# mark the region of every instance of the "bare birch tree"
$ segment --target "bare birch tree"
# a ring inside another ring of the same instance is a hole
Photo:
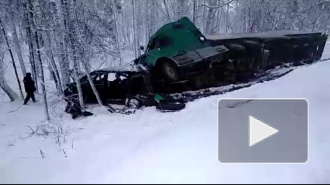
[[[46,120],[50,120],[50,119],[47,96],[45,79],[44,74],[43,64],[41,55],[41,51],[40,40],[39,40],[41,36],[40,31],[39,32],[41,25],[41,16],[42,16],[40,8],[39,0],[29,0],[29,5],[32,12],[33,12],[35,16],[32,17],[32,27],[35,28],[34,31],[34,36],[36,45],[38,62],[39,64],[40,76],[42,93]]]
[[[7,95],[11,101],[13,101],[19,98],[17,94],[13,90],[7,83],[5,77],[5,72],[6,74],[4,67],[4,52],[0,45],[0,87]],[[0,39],[0,44],[2,43],[1,40],[1,36]]]
[[[26,74],[26,70],[24,62],[22,53],[20,44],[16,28],[15,20],[14,16],[12,16],[12,20],[13,20],[11,25],[13,37],[13,41],[14,43],[15,49],[17,56],[18,60],[20,64],[21,71],[23,76]]]
[[[22,90],[21,84],[20,81],[18,74],[16,65],[12,50],[10,45],[9,42],[8,36],[3,23],[1,19],[0,20],[0,28],[2,32],[5,39],[8,51],[9,51],[12,62],[13,67],[15,74],[19,89],[22,100],[24,97]]]

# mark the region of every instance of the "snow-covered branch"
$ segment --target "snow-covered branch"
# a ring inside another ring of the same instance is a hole
[[[228,5],[237,0],[230,0],[229,2],[216,6],[209,6],[209,5],[204,3],[200,4],[201,7],[204,6],[210,9],[218,9]]]

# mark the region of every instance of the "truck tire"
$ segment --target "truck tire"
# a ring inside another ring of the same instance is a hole
[[[138,109],[141,107],[141,102],[136,98],[127,98],[125,101],[125,105],[129,108]]]
[[[194,76],[189,80],[190,84],[190,87],[194,90],[203,89],[201,88],[213,87],[211,86],[215,85],[215,80],[214,75],[212,70],[209,70]]]
[[[172,112],[181,110],[185,108],[185,103],[176,101],[172,102],[162,101],[158,103],[156,107],[159,110],[163,112]]]
[[[183,99],[181,98],[175,98],[171,96],[162,94],[160,94],[164,99],[159,100],[156,106],[158,110],[162,111],[163,112],[170,112],[177,111],[181,110],[185,108],[185,103]]]
[[[232,43],[230,44],[228,44],[227,47],[231,50],[241,53],[247,52],[246,51],[246,47],[240,44]]]
[[[165,61],[160,65],[160,71],[162,76],[165,81],[170,83],[174,82],[179,81],[179,76],[177,68],[178,67],[173,64],[169,62]]]
[[[198,76],[192,78],[189,80],[189,84],[191,85],[189,85],[192,90],[195,90],[202,89],[203,85],[203,83],[202,79]]]
[[[240,44],[232,43],[229,44],[225,46],[229,49],[229,53],[228,55],[230,59],[235,59],[243,57],[246,57],[247,48],[244,46]]]
[[[244,46],[253,48],[255,50],[259,50],[263,47],[262,46],[259,42],[253,40],[249,40],[247,39],[242,41],[243,45]]]

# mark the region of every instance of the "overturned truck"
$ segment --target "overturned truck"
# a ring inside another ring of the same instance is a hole
[[[327,35],[317,32],[305,32],[283,31],[279,31],[275,32],[268,32],[244,34],[222,35],[215,35],[207,37],[211,43],[211,45],[225,45],[229,50],[225,63],[227,62],[227,68],[232,65],[230,78],[225,79],[233,82],[240,81],[244,81],[252,77],[257,73],[283,64],[301,65],[301,64],[314,62],[320,59],[322,55],[327,38]]]
[[[317,61],[321,58],[328,36],[319,32],[304,32],[282,31],[257,33],[239,34],[213,35],[204,36],[188,18],[184,17],[179,20],[162,26],[155,34],[151,36],[146,48],[140,47],[144,54],[135,59],[134,63],[139,67],[134,71],[130,70],[106,69],[94,71],[90,75],[103,103],[117,103],[124,104],[128,107],[150,106],[155,105],[162,110],[179,110],[184,108],[184,102],[190,101],[200,97],[204,97],[230,91],[228,88],[208,88],[217,87],[228,84],[237,84],[231,90],[251,85],[251,82],[261,80],[269,74],[268,70],[279,66],[300,65]],[[84,101],[95,101],[95,96],[86,75],[79,78],[83,94]],[[71,95],[77,96],[76,82],[72,82],[66,89],[66,97],[70,100]],[[185,100],[177,101],[177,94]],[[214,91],[206,91],[211,89],[219,89]],[[116,112],[112,108],[110,112]],[[189,90],[197,90],[192,92]]]
[[[304,63],[310,63],[320,59],[328,36],[319,32],[303,32],[285,31],[239,34],[232,34],[204,36],[186,16],[175,22],[172,22],[163,26],[150,38],[146,48],[140,47],[144,54],[134,60],[135,64],[145,66],[150,73],[152,78],[152,85],[155,92],[163,92],[167,93],[180,92],[188,90],[193,90],[231,83],[235,83],[247,81],[265,70],[284,64],[300,65]]]

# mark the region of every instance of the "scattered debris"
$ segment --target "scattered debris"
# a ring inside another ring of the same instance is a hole
[[[40,148],[40,154],[42,158],[45,158],[45,154]]]

